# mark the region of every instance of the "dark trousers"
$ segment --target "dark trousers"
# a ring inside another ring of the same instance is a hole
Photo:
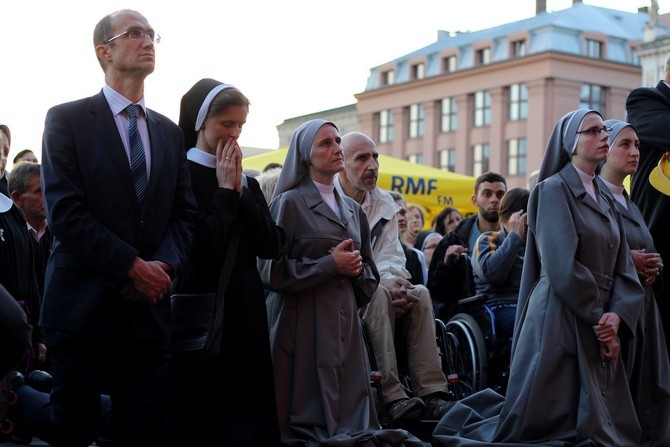
[[[53,389],[48,399],[42,394],[19,389],[21,415],[17,419],[18,423],[24,422],[31,433],[55,447],[64,446],[70,447],[89,446],[98,436],[111,434],[116,446],[164,446],[164,436],[168,415],[168,370],[170,359],[168,346],[158,346],[137,340],[119,338],[109,339],[94,336],[47,330],[46,335],[47,346],[51,354],[52,373],[54,380]],[[102,393],[109,393],[112,407],[111,418],[111,429],[101,425],[101,397]]]

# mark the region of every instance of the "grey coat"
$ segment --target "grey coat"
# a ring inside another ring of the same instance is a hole
[[[643,441],[645,445],[670,446],[670,366],[660,313],[654,295],[652,286],[644,286],[645,296],[643,312],[636,329],[635,339],[630,342],[628,346],[621,346],[630,383],[632,397],[637,410],[638,419],[643,430]],[[641,213],[626,195],[628,209],[616,201],[616,206],[623,218],[627,242],[631,250],[644,249],[648,252],[656,252],[653,240]]]
[[[539,274],[536,279],[524,273],[523,281],[534,281],[529,297],[519,297],[520,319],[516,330],[516,350],[513,354],[509,387],[496,436],[498,440],[513,439],[527,440],[554,439],[581,441],[589,439],[601,445],[638,445],[640,430],[628,389],[622,361],[601,360],[599,343],[592,328],[606,311],[616,312],[621,318],[619,337],[630,337],[636,327],[644,296],[623,235],[620,215],[612,207],[612,203],[600,194],[598,204],[588,195],[574,167],[568,163],[560,172],[538,185],[532,192],[529,203],[529,229],[533,234],[535,243],[526,249],[536,256],[540,264],[527,266]]]
[[[506,399],[492,397],[490,391],[484,391],[479,401],[488,403],[479,414],[467,407],[468,402],[455,406],[441,421],[434,434],[438,445],[567,445],[631,446],[639,445],[641,433],[630,394],[622,360],[608,361],[601,359],[599,344],[593,329],[604,312],[613,311],[621,317],[619,337],[631,337],[637,324],[644,296],[623,235],[621,217],[614,209],[610,200],[600,195],[597,204],[587,193],[574,167],[568,163],[556,174],[537,185],[531,193],[528,209],[529,234],[521,289],[530,293],[520,294],[515,331],[515,344]],[[477,393],[469,400],[476,401]]]
[[[341,215],[337,216],[325,202],[309,177],[305,176],[298,186],[276,196],[271,203],[270,211],[277,224],[285,230],[287,244],[285,250],[275,260],[259,260],[259,267],[264,284],[270,291],[267,302],[281,436],[283,445],[320,445],[326,441],[333,445],[366,445],[365,441],[375,437],[379,426],[371,397],[368,366],[357,308],[369,302],[378,284],[379,275],[372,259],[367,219],[359,205],[349,198],[335,192]],[[343,240],[350,237],[363,257],[364,269],[362,275],[357,279],[338,274],[334,259],[328,252]],[[379,435],[398,437],[399,433],[380,430]]]

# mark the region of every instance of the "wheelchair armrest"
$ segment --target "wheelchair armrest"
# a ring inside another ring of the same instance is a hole
[[[464,298],[458,301],[458,305],[460,306],[478,303],[485,303],[488,297],[486,294],[479,294],[470,297]]]

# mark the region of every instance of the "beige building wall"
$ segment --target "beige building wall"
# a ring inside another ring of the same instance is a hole
[[[641,67],[555,52],[546,52],[396,85],[356,94],[359,129],[379,140],[379,111],[392,110],[394,121],[394,138],[391,143],[379,144],[380,152],[405,159],[412,155],[422,154],[424,165],[439,167],[439,151],[452,148],[456,149],[456,172],[472,176],[472,148],[476,143],[490,143],[490,169],[506,176],[509,187],[525,186],[531,173],[539,167],[548,138],[555,123],[561,116],[580,106],[580,92],[583,84],[599,85],[606,89],[606,118],[624,118],[626,97],[629,91],[640,84]],[[525,136],[528,144],[526,174],[511,177],[507,171],[507,140]],[[508,86],[525,82],[528,89],[528,118],[514,121],[508,119]],[[473,127],[474,106],[471,95],[480,90],[488,90],[491,95],[491,126]],[[441,99],[455,96],[457,103],[457,131],[440,133]],[[422,138],[408,139],[408,107],[418,102],[425,108],[425,132]]]

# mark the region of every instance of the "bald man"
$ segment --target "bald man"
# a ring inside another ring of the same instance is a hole
[[[381,277],[380,285],[369,304],[361,310],[362,316],[368,326],[377,363],[383,374],[382,385],[382,394],[394,425],[420,418],[439,420],[451,405],[447,400],[448,383],[442,370],[435,339],[435,324],[429,291],[422,285],[412,285],[409,279],[411,275],[405,267],[406,259],[399,239],[397,218],[398,206],[388,192],[377,187],[379,164],[378,159],[379,153],[373,140],[363,133],[353,132],[342,136],[342,145],[344,153],[345,169],[336,176],[335,185],[339,192],[357,201],[362,207],[369,221],[374,259]],[[406,346],[408,368],[413,390],[414,397],[408,396],[400,384],[394,339],[396,330],[400,331],[402,341]]]

